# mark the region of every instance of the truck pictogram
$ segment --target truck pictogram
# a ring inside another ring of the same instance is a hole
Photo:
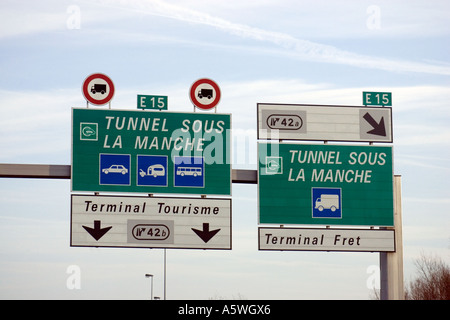
[[[322,211],[325,209],[329,209],[333,212],[334,212],[340,208],[340,206],[339,195],[335,194],[323,194],[316,200],[315,205],[315,209],[319,209],[317,210]]]
[[[91,88],[91,93],[96,94],[98,92],[102,94],[102,95],[106,93],[107,91],[107,89],[106,84],[94,84]]]
[[[213,98],[213,90],[211,89],[200,89],[198,93],[198,96],[201,100],[203,97],[207,97],[209,99]]]

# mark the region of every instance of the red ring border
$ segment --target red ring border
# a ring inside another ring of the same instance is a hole
[[[212,80],[206,78],[202,78],[194,82],[191,87],[190,92],[190,98],[192,103],[197,107],[201,109],[208,110],[213,108],[216,107],[220,100],[221,96],[221,92],[219,86]],[[202,83],[206,83],[212,86],[215,90],[216,94],[216,98],[209,104],[203,104],[197,101],[195,97],[196,88]]]
[[[111,79],[106,75],[99,73],[94,73],[96,74],[92,74],[85,79],[83,83],[82,89],[83,95],[84,95],[86,100],[92,104],[97,105],[102,105],[106,104],[111,101],[113,97],[115,92],[115,88],[113,83]],[[108,83],[109,87],[109,92],[110,92],[104,99],[100,100],[96,100],[91,97],[88,92],[88,88],[87,87],[90,81],[91,81],[95,78],[99,78],[102,79]]]

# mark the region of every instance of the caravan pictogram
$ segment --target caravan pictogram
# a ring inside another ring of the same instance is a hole
[[[137,186],[161,186],[165,187],[168,185],[168,181],[167,156],[147,155],[137,155]]]

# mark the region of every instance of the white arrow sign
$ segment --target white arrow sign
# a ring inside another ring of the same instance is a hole
[[[340,141],[363,142],[392,142],[392,108],[386,107],[331,106],[317,105],[302,105],[268,104],[260,103],[257,105],[258,125],[258,139],[303,140]]]
[[[221,249],[231,249],[231,199],[199,198],[142,197],[72,195],[71,228],[71,246],[106,247],[178,248]]]

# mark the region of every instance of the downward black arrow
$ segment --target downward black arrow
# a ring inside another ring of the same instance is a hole
[[[382,136],[386,136],[386,132],[385,128],[384,117],[381,117],[379,124],[368,112],[362,117],[374,128],[366,133],[371,134]]]
[[[211,230],[210,232],[209,227],[209,223],[203,223],[203,230],[197,230],[199,229],[190,228],[206,243],[220,231],[222,229]]]
[[[102,228],[100,227],[101,223],[102,222],[98,220],[94,220],[94,228],[86,227],[88,226],[83,226],[84,229],[97,241],[105,235],[112,227],[112,226],[104,228]]]

